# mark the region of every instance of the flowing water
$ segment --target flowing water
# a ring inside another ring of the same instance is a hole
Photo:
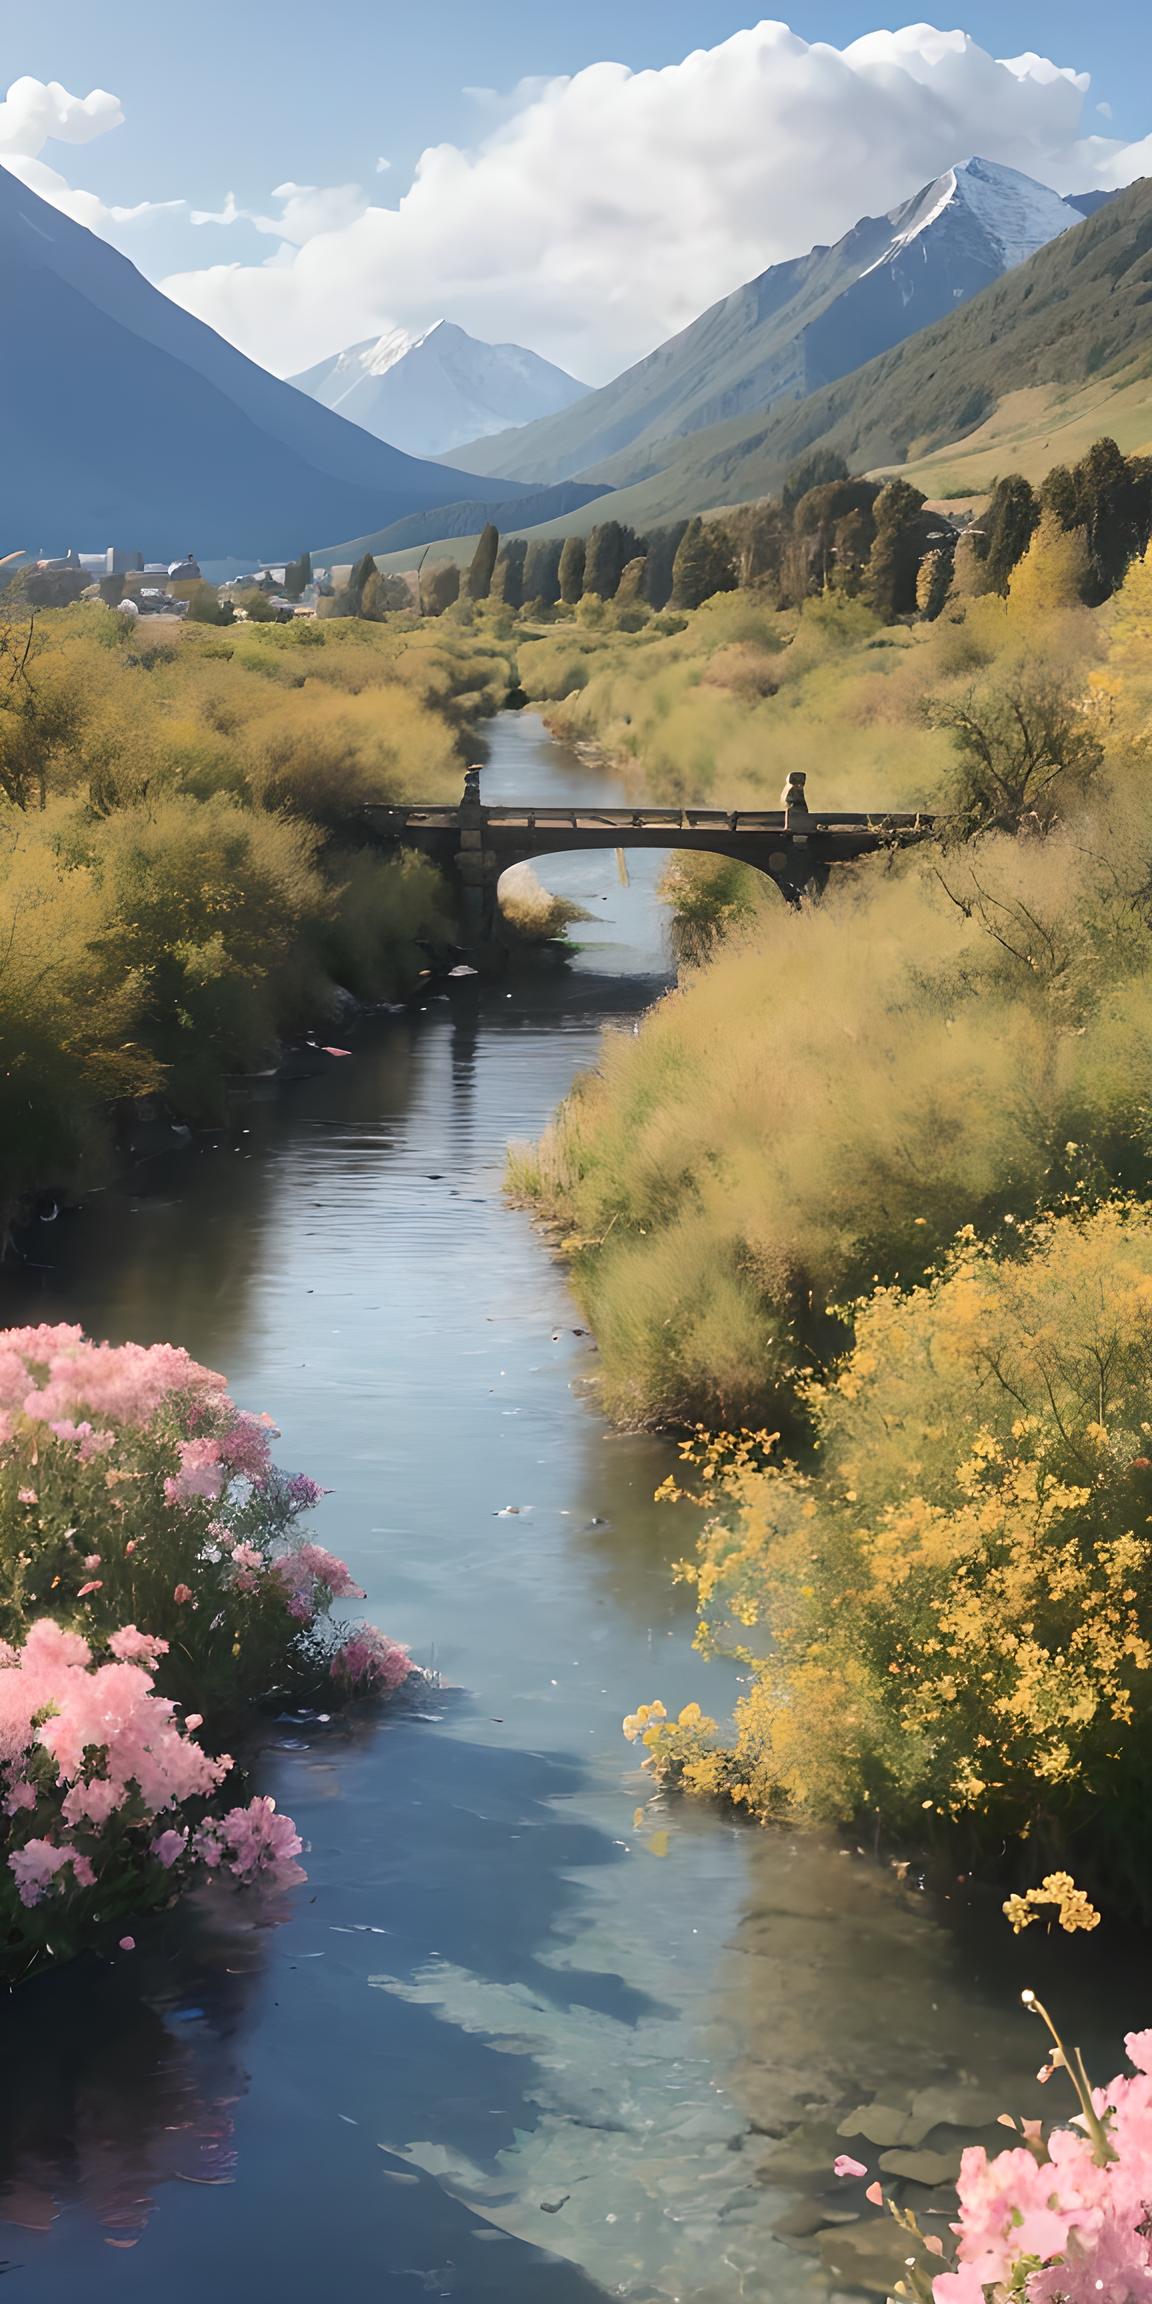
[[[141,1929],[139,1951],[104,1969],[82,1965],[22,1989],[0,2021],[0,2265],[14,2299],[312,2304],[326,2295],[572,2304],[602,2296],[814,2303],[886,2279],[887,2230],[829,2174],[844,2114],[879,2095],[909,2141],[941,2143],[1020,2096],[1040,2043],[1012,1994],[1039,1973],[964,1908],[935,1904],[847,1838],[750,1831],[722,1814],[654,1799],[618,1724],[637,1700],[731,1702],[732,1675],[691,1652],[692,1613],[668,1572],[691,1532],[652,1500],[671,1450],[606,1428],[588,1394],[595,1350],[547,1247],[501,1194],[506,1142],[537,1132],[609,1027],[626,1031],[667,980],[655,857],[635,857],[625,882],[610,855],[559,859],[541,875],[593,913],[574,967],[460,990],[357,1029],[354,1056],[308,1082],[252,1089],[220,1136],[148,1162],[78,1212],[38,1229],[33,1263],[0,1282],[0,1317],[76,1318],[97,1335],[179,1340],[282,1426],[279,1460],[327,1484],[317,1529],[369,1590],[369,1612],[442,1676],[436,1697],[378,1722],[278,1726],[263,1775],[305,1834],[309,1880],[278,1918],[214,1899]],[[497,721],[484,785],[489,798],[618,800],[613,778],[551,742],[535,719]],[[1063,1984],[1078,2014],[1093,1998],[1086,1954]],[[1113,2043],[1121,2015],[1096,1996],[1095,2029]]]

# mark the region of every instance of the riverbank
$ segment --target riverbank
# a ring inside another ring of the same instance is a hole
[[[669,1700],[726,1712],[737,1689],[731,1666],[694,1654],[692,1600],[670,1577],[685,1534],[653,1494],[676,1461],[662,1440],[611,1431],[587,1396],[596,1363],[582,1317],[530,1223],[502,1195],[505,1144],[537,1132],[612,1026],[626,1038],[668,980],[654,859],[621,885],[611,856],[550,863],[545,878],[595,914],[563,979],[532,974],[354,1027],[354,1056],[289,1089],[253,1082],[223,1136],[120,1183],[46,1232],[48,1269],[0,1273],[4,1319],[73,1318],[110,1337],[177,1337],[250,1407],[275,1406],[281,1456],[327,1487],[317,1527],[419,1662],[439,1669],[441,1695],[380,1725],[283,1719],[273,1731],[259,1777],[301,1829],[309,1883],[278,1927],[249,1928],[193,1906],[140,1930],[133,1963],[37,1983],[4,2010],[0,2050],[24,2079],[0,2143],[0,2254],[16,2263],[27,2304],[196,2299],[226,2260],[233,2279],[305,2304],[326,2286],[451,2286],[462,2304],[601,2304],[606,2296],[824,2304],[857,2284],[829,2265],[819,2235],[852,2230],[828,2160],[838,2124],[867,2100],[978,2078],[1001,2107],[1027,2101],[1037,2044],[1017,1997],[1021,1983],[1048,1984],[1096,2067],[1109,2071],[1138,1999],[1135,1957],[1111,1933],[1104,1988],[1073,1945],[1020,1946],[958,1901],[938,1904],[835,1834],[753,1833],[723,1813],[654,1794],[619,1732],[622,1713],[657,1681]],[[493,795],[617,799],[522,717],[493,725]]]
[[[43,614],[4,711],[2,779],[7,836],[0,859],[0,927],[7,956],[0,991],[0,1229],[29,1190],[56,1200],[108,1173],[113,1108],[162,1096],[180,1125],[218,1119],[228,1075],[267,1068],[284,1038],[323,1037],[348,994],[368,1003],[395,998],[417,985],[431,946],[453,941],[451,906],[437,875],[418,857],[388,858],[361,845],[358,803],[411,791],[454,798],[477,725],[498,708],[510,683],[510,659],[495,643],[452,631],[343,622],[222,632],[190,625],[169,643],[128,633],[106,609],[83,607]]]

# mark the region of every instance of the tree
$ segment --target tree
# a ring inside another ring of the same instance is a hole
[[[661,611],[671,599],[676,555],[687,525],[686,519],[658,528],[651,532],[648,539],[644,593],[650,608]]]
[[[499,531],[493,523],[487,523],[480,536],[468,572],[465,588],[467,597],[474,601],[486,600],[489,596],[500,543]]]
[[[941,613],[947,599],[953,571],[953,556],[945,547],[938,547],[927,555],[921,563],[917,578],[916,601],[919,614],[926,621],[935,621]]]
[[[616,596],[618,607],[632,607],[643,599],[647,572],[647,560],[645,555],[638,555],[627,563],[622,573]]]
[[[615,520],[607,520],[593,528],[588,539],[584,579],[584,592],[607,600],[615,597],[624,567],[637,552],[638,540],[633,531]]]
[[[565,540],[561,551],[558,575],[560,598],[565,605],[577,605],[583,595],[586,563],[586,543],[582,536],[572,535]]]
[[[842,455],[826,447],[817,447],[807,456],[792,467],[785,480],[781,494],[781,502],[784,512],[790,512],[811,489],[825,483],[849,479],[848,467]]]
[[[524,572],[527,549],[526,539],[514,537],[506,543],[496,561],[490,592],[491,599],[512,610],[519,609],[524,603]]]
[[[957,755],[950,799],[959,830],[968,836],[987,830],[1017,832],[1026,822],[1043,831],[1056,821],[1064,804],[1082,793],[1103,764],[1103,748],[1074,684],[1054,676],[1051,666],[1041,665],[994,680],[961,698],[930,699],[926,708],[930,723],[951,733]]]
[[[959,535],[953,556],[951,595],[956,601],[965,601],[983,596],[989,589],[986,552],[987,540],[982,528],[971,525]]]
[[[1060,611],[1074,608],[1083,601],[1091,580],[1091,563],[1083,529],[1066,529],[1052,511],[1043,512],[1027,552],[1012,574],[1009,595],[1010,612],[1014,621],[1022,617],[1041,625]]]
[[[864,479],[841,478],[820,482],[795,503],[792,513],[793,537],[807,541],[807,554],[790,556],[794,571],[798,560],[805,567],[806,581],[799,586],[799,597],[812,590],[822,591],[830,582],[849,592],[857,589],[875,539],[876,525],[874,507],[881,493],[881,484]]]
[[[53,685],[37,677],[36,665],[41,648],[34,615],[26,620],[0,620],[0,793],[19,810],[46,807],[50,775],[57,759],[75,747],[82,725],[82,711],[76,693],[64,685]]]
[[[1012,574],[1027,550],[1040,517],[1040,507],[1028,480],[1019,474],[1011,474],[994,483],[989,503],[982,521],[985,537],[985,561],[988,589],[1003,595],[1007,594]]]
[[[233,622],[235,613],[231,599],[222,602],[215,587],[207,583],[201,583],[193,588],[189,599],[188,614],[189,620],[215,626],[227,626]]]
[[[1147,458],[1126,458],[1111,437],[1098,440],[1074,468],[1056,467],[1049,473],[1041,491],[1041,509],[1054,513],[1065,529],[1083,529],[1091,562],[1084,596],[1089,605],[1100,605],[1122,582],[1130,562],[1146,550],[1152,530],[1152,465]]]
[[[292,601],[299,600],[307,587],[312,581],[313,572],[310,554],[306,550],[298,559],[288,564],[285,575],[284,592],[286,598]]]
[[[425,614],[432,617],[439,616],[459,598],[461,580],[459,567],[454,561],[435,564],[421,580],[421,605]]]
[[[381,620],[386,614],[410,612],[417,603],[413,587],[402,575],[374,570],[363,587],[359,612],[366,620]]]
[[[560,570],[562,546],[559,537],[534,538],[529,542],[523,575],[523,593],[525,602],[541,608],[552,608],[560,597]]]
[[[372,580],[378,574],[377,565],[372,555],[368,552],[352,569],[347,587],[348,613],[356,616],[372,611],[366,608],[365,595]]]
[[[924,520],[924,493],[905,480],[896,477],[883,488],[875,503],[876,536],[869,557],[863,589],[868,604],[886,623],[915,612],[917,575],[930,524]]]
[[[695,609],[718,592],[734,589],[736,585],[736,571],[731,549],[726,538],[716,523],[707,523],[698,516],[688,524],[677,552],[674,565],[673,602],[676,607]]]

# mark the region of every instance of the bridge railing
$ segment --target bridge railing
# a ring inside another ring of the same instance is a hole
[[[504,804],[483,806],[481,820],[490,827],[523,830],[610,830],[626,834],[629,830],[712,831],[741,834],[867,830],[931,830],[936,818],[928,811],[818,812],[807,814],[800,811],[645,807],[634,809],[604,809]],[[454,830],[462,825],[461,809],[441,804],[400,803],[365,803],[365,810],[400,834],[405,830]]]

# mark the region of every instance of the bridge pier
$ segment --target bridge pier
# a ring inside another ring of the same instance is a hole
[[[825,889],[832,868],[881,851],[892,851],[933,836],[934,817],[920,812],[816,812],[808,805],[803,774],[791,774],[777,810],[659,807],[605,808],[506,803],[487,806],[481,798],[479,769],[468,769],[461,804],[367,804],[363,810],[366,832],[383,843],[417,848],[450,877],[459,891],[464,932],[478,954],[496,955],[503,949],[497,886],[504,869],[535,857],[594,849],[684,849],[731,858],[763,872],[793,910]]]
[[[460,892],[462,919],[467,937],[481,949],[500,945],[498,900],[499,860],[485,841],[486,811],[481,795],[479,767],[466,770],[464,796],[458,812],[459,843],[454,860],[455,875]]]

